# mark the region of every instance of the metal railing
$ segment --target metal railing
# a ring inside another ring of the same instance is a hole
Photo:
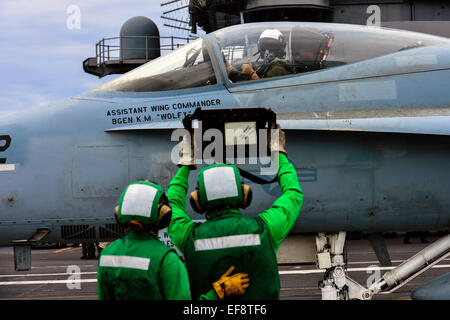
[[[121,36],[119,37],[104,38],[96,44],[96,57],[97,65],[100,65],[109,61],[116,61],[120,63],[126,62],[128,60],[143,60],[148,61],[152,59],[153,51],[162,55],[164,54],[164,51],[172,51],[179,48],[188,43],[196,39],[197,38],[188,38],[172,36],[168,37],[146,36]],[[136,48],[130,47],[124,47],[124,40],[128,39],[140,39],[145,40],[145,47]],[[125,58],[129,52],[138,52],[143,50],[145,54],[139,55],[142,57],[129,59]],[[160,44],[159,48],[154,48],[150,46],[154,39],[159,39]]]

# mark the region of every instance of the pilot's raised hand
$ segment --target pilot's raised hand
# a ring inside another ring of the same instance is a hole
[[[248,63],[242,65],[242,73],[248,76],[250,80],[255,80],[259,79],[259,77],[256,72],[253,68],[250,57],[249,59],[248,57]]]
[[[190,134],[184,134],[183,139],[179,145],[179,153],[180,159],[177,165],[180,167],[183,166],[188,166],[192,169],[196,169],[195,158],[195,154],[194,137]]]

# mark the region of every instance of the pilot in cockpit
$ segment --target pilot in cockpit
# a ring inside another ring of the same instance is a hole
[[[248,75],[250,79],[256,79],[274,77],[283,76],[291,73],[289,68],[284,59],[286,55],[286,41],[282,33],[277,29],[266,29],[260,36],[258,42],[258,51],[259,55],[258,60],[262,58],[263,62],[255,71],[249,58],[247,64],[242,65],[242,72]]]
[[[282,33],[277,29],[266,29],[260,36],[258,42],[258,50],[259,56],[257,60],[262,60],[262,63],[255,71],[252,65],[250,57],[248,59],[248,63],[242,65],[242,72],[240,72],[235,69],[225,60],[227,67],[227,71],[229,76],[232,81],[253,80],[264,78],[283,76],[292,73],[284,59],[286,55],[286,41]]]

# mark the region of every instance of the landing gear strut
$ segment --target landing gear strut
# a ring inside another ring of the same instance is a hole
[[[317,267],[325,270],[324,280],[319,284],[322,294],[322,300],[345,300],[352,299],[367,300],[372,299],[374,294],[383,293],[391,293],[450,255],[450,235],[447,235],[437,240],[398,266],[384,274],[383,277],[373,284],[367,289],[356,282],[346,275],[346,264],[344,258],[344,248],[346,232],[341,232],[337,233],[320,233],[315,237],[317,253]]]
[[[362,286],[347,276],[346,271],[346,263],[344,257],[344,249],[346,236],[346,232],[340,232],[338,233],[320,233],[315,237],[316,241],[317,255],[317,261],[316,261],[318,268],[325,270],[324,280],[319,283],[322,295],[322,300],[338,300],[361,299],[369,299],[372,297],[367,293],[367,289]]]

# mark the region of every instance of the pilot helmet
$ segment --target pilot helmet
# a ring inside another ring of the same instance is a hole
[[[167,197],[162,187],[155,183],[146,180],[144,181],[137,181],[127,186],[120,198],[119,204],[116,208],[116,219],[121,224],[139,223],[145,225],[158,224],[158,230],[167,227],[170,221],[172,211]]]
[[[267,55],[267,52],[278,58],[284,58],[285,52],[286,41],[282,33],[277,29],[268,29],[261,33],[258,42],[258,50],[261,56],[264,57]]]
[[[235,209],[240,208],[247,208],[250,204],[252,197],[251,189],[248,185],[241,183],[239,171],[236,166],[223,164],[214,164],[200,170],[198,177],[198,181],[197,188],[191,194],[190,199],[191,207],[197,212],[202,213],[209,211],[231,208]]]

